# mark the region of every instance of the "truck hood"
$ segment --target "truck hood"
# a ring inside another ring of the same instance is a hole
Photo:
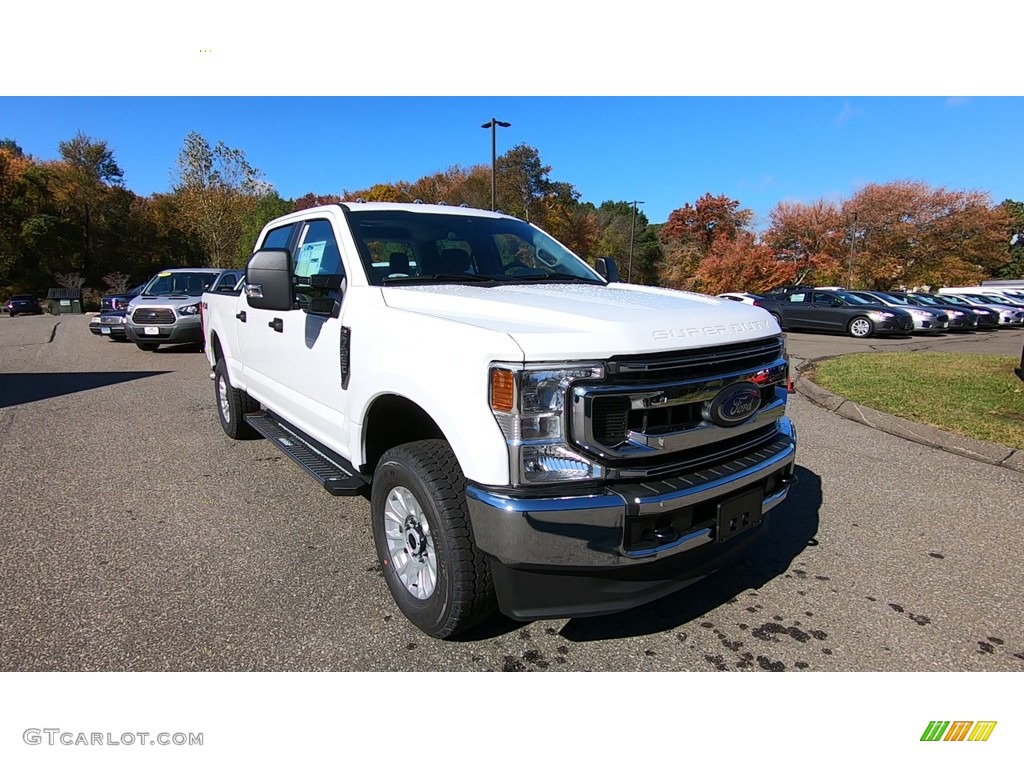
[[[470,285],[390,286],[381,289],[384,301],[390,307],[464,323],[508,334],[517,342],[528,361],[587,359],[601,359],[620,354],[648,353],[734,343],[775,335],[782,331],[769,313],[761,308],[699,294],[618,283],[606,286],[575,284],[516,285],[488,287]]]

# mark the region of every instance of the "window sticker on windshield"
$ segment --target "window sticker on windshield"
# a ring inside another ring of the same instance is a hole
[[[307,243],[302,246],[298,254],[295,275],[302,277],[308,277],[315,274],[319,274],[321,262],[326,245],[326,241],[311,243]]]

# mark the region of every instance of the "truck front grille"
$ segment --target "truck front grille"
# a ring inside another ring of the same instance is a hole
[[[132,316],[133,322],[137,324],[156,325],[174,324],[175,316],[173,311],[169,309],[159,308],[143,308],[136,309]]]
[[[748,450],[752,444],[773,437],[777,420],[784,414],[784,401],[777,388],[786,384],[789,363],[784,356],[781,336],[752,342],[699,350],[613,358],[607,363],[607,378],[600,382],[581,382],[570,390],[569,435],[576,446],[611,468],[619,468],[619,476],[643,476],[653,471],[667,471],[669,467],[692,466],[706,456]],[[761,398],[752,416],[734,427],[713,422],[709,409],[716,396],[726,387],[746,381],[760,388]]]

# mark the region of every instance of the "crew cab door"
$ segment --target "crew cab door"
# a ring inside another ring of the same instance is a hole
[[[247,310],[245,358],[254,371],[249,380],[259,379],[264,396],[251,392],[267,408],[340,454],[347,457],[346,439],[347,425],[346,393],[341,381],[341,351],[345,304],[344,298],[346,269],[334,223],[330,218],[311,218],[297,223],[292,239],[292,261],[296,303],[291,310],[282,312],[251,308]],[[340,287],[321,288],[310,285],[314,276],[331,276]],[[332,300],[337,303],[337,317],[320,313]]]

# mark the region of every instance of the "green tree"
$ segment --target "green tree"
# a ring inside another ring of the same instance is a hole
[[[79,230],[79,244],[70,255],[72,264],[80,268],[86,279],[92,276],[98,233],[102,233],[112,197],[111,190],[122,186],[123,173],[107,143],[78,132],[74,138],[58,145],[61,160],[53,164],[54,178],[53,194],[59,210],[66,221]]]
[[[265,225],[272,220],[295,210],[294,201],[282,199],[275,190],[259,197],[250,210],[245,213],[242,223],[242,233],[239,243],[239,250],[235,261],[240,266],[245,264],[251,256],[255,245],[260,233]]]
[[[996,276],[1001,279],[1015,279],[1024,278],[1024,202],[1007,199],[1000,206],[1010,222],[1007,240],[1007,249],[1010,259],[996,272]]]
[[[178,200],[186,225],[199,239],[206,249],[208,263],[212,266],[225,267],[238,265],[239,254],[244,251],[245,220],[251,215],[260,198],[270,193],[271,189],[262,179],[262,172],[250,165],[241,150],[230,148],[222,141],[211,147],[208,141],[198,133],[192,131],[185,139],[176,163],[173,191]]]

